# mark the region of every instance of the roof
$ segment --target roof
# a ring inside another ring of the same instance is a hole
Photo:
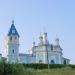
[[[28,54],[20,53],[19,56],[28,56],[32,57],[34,55],[32,54]]]
[[[19,35],[14,25],[14,21],[12,21],[12,24],[10,29],[8,33],[8,36],[15,35],[19,37]]]
[[[62,57],[64,58],[62,59],[65,59],[70,61],[70,59]]]

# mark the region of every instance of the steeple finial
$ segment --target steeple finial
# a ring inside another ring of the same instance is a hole
[[[59,43],[59,39],[57,34],[56,37],[55,41],[56,45],[61,45]]]
[[[43,26],[43,33],[46,33],[46,28],[47,27]]]
[[[14,24],[14,20],[12,20],[12,24]]]
[[[33,48],[35,45],[35,41],[33,36]]]

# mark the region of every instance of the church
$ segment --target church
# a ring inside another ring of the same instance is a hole
[[[7,35],[7,39],[8,37],[7,42],[7,62],[12,63],[10,64],[15,63],[26,63],[27,64],[36,63],[51,64],[65,64],[63,63],[69,64],[70,60],[66,58],[63,57],[62,49],[63,50],[61,47],[59,41],[60,43],[59,38],[56,38],[55,40],[55,44],[50,44],[48,39],[47,32],[45,32],[39,36],[39,42],[37,46],[34,41],[33,44],[33,45],[31,49],[32,53],[31,54],[29,53],[30,54],[23,53],[19,53],[20,40],[19,42],[19,40],[20,36],[16,28],[15,29],[14,21],[12,21],[11,27]]]

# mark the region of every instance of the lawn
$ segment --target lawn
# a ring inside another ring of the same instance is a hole
[[[38,70],[31,69],[27,69],[26,73],[24,74],[29,75],[75,75],[75,70],[70,68],[62,68],[60,69],[45,69],[41,70],[37,69]]]
[[[57,64],[53,65],[48,65],[50,66],[48,70],[48,68],[47,64],[12,64],[4,63],[0,63],[0,75],[75,75],[75,65],[61,65]]]

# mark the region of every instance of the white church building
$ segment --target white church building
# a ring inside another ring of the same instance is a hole
[[[63,63],[69,64],[70,60],[63,57],[63,55],[62,50],[63,50],[60,45],[59,40],[59,38],[56,38],[55,43],[56,44],[50,44],[47,36],[47,34],[45,31],[44,33],[40,35],[39,40],[39,42],[37,46],[34,41],[33,44],[33,45],[31,49],[32,53],[30,54],[23,53],[19,53],[19,49],[20,43],[19,39],[20,37],[15,27],[14,22],[15,21],[13,21],[10,29],[7,36],[8,37],[7,42],[7,61],[10,63],[24,63],[28,64],[33,63],[37,63],[52,64],[65,64]]]

